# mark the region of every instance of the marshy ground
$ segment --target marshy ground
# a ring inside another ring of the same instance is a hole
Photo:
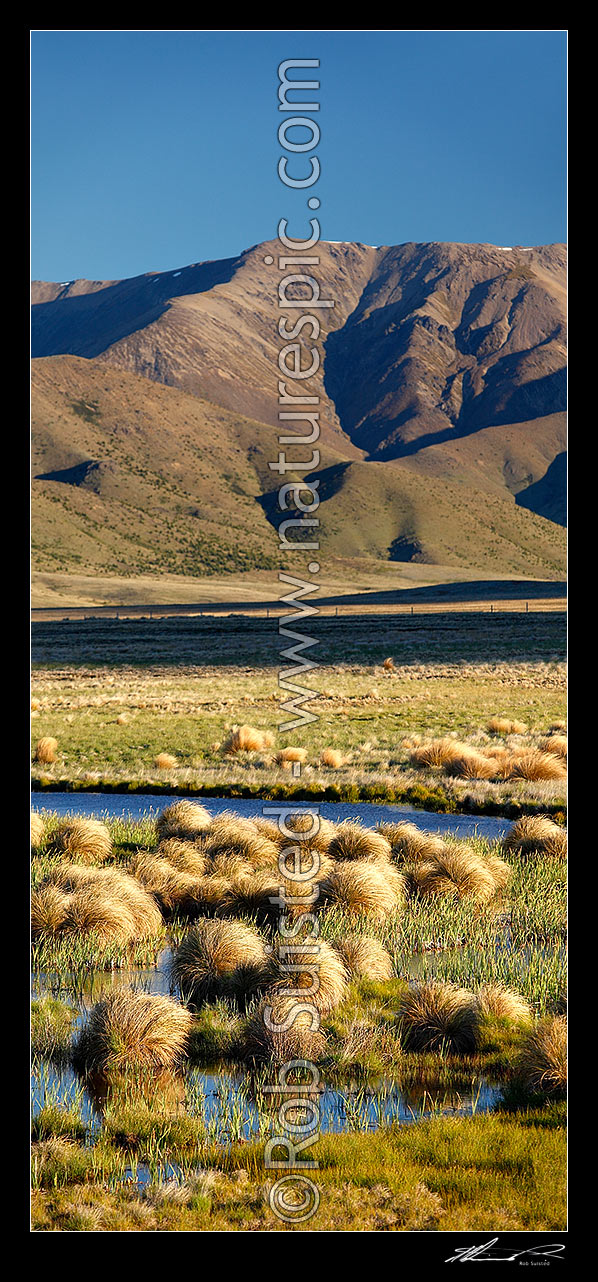
[[[411,825],[324,824],[316,838],[300,837],[301,857],[318,849],[317,917],[322,948],[318,1038],[299,1027],[295,1046],[317,1061],[326,1090],[323,1129],[315,1147],[322,1207],[306,1228],[324,1231],[559,1229],[565,1224],[564,1074],[566,840],[561,826],[532,816],[518,821],[500,843],[434,836]],[[46,813],[32,822],[34,1004],[32,1018],[34,1091],[33,1226],[36,1231],[267,1231],[285,1227],[268,1209],[264,1145],[274,1126],[272,1049],[260,1032],[260,1003],[279,990],[280,972],[271,952],[275,927],[269,902],[278,847],[271,826],[176,803],[155,822],[65,820]]]
[[[442,615],[431,618],[381,617],[311,620],[308,631],[321,643],[311,652],[322,664],[302,682],[316,693],[308,706],[319,720],[292,733],[292,745],[304,751],[300,793],[312,799],[405,801],[428,809],[516,814],[521,807],[554,813],[565,809],[565,758],[545,753],[548,731],[565,717],[564,615]],[[277,732],[284,715],[276,675],[282,646],[275,621],[231,618],[36,624],[33,632],[32,738],[56,740],[55,750],[33,762],[33,786],[99,789],[125,786],[232,796],[300,795],[289,761],[281,757],[289,740]],[[458,770],[417,760],[417,749],[450,736],[467,751]],[[266,735],[247,750],[226,753],[234,726],[246,726]],[[496,716],[515,727],[515,734],[490,728]]]

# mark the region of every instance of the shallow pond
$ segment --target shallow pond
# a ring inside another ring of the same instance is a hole
[[[371,828],[381,822],[411,821],[423,830],[436,833],[450,833],[462,838],[479,836],[495,840],[500,838],[512,823],[504,817],[475,816],[456,814],[441,814],[399,805],[364,803],[355,804],[323,802],[317,804],[318,813],[324,818],[333,822],[358,819]],[[156,817],[164,808],[177,800],[176,796],[158,797],[154,794],[125,794],[45,792],[32,794],[32,803],[34,810],[55,812],[60,815],[75,814],[98,817],[119,818],[136,820]],[[247,817],[264,814],[280,805],[291,804],[253,799],[192,797],[214,815],[230,810]],[[312,809],[316,803],[297,802],[298,806],[309,804]]]

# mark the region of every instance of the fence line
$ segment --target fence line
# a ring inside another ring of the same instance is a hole
[[[248,604],[239,603],[190,605],[183,604],[133,606],[57,607],[37,607],[31,609],[31,622],[70,621],[93,621],[127,619],[154,620],[172,617],[249,617],[261,619],[278,618],[289,612],[278,603]],[[407,616],[418,616],[451,613],[491,614],[564,612],[567,608],[566,597],[530,600],[512,599],[488,601],[436,602],[403,603],[399,602],[318,604],[319,616],[332,617],[371,614],[389,614]]]

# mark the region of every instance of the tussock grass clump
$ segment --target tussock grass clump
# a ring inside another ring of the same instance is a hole
[[[497,855],[491,854],[486,856],[484,861],[493,878],[497,891],[501,892],[507,887],[512,875],[512,868]]]
[[[405,902],[406,880],[390,865],[386,866],[381,863],[372,863],[366,860],[348,860],[336,866],[321,882],[321,893],[325,900],[343,907],[352,912],[361,912],[374,918],[382,919]]]
[[[539,745],[540,750],[552,754],[565,760],[567,759],[567,739],[566,735],[558,734],[554,733],[543,739]]]
[[[340,751],[332,748],[328,747],[321,751],[320,756],[320,764],[325,767],[334,770],[339,769],[343,766],[345,759]]]
[[[383,662],[382,666],[385,671],[393,671],[395,667],[394,661],[392,657],[387,657]]]
[[[159,816],[157,822],[157,831],[159,839],[171,837],[193,840],[200,835],[209,827],[211,820],[210,814],[202,805],[186,800],[181,800],[167,807]]]
[[[273,916],[279,913],[280,909],[270,901],[279,897],[280,885],[280,878],[272,869],[257,869],[249,876],[233,877],[231,881],[230,894],[230,911],[236,915],[245,914],[255,917],[260,921],[267,921]]]
[[[266,995],[247,1025],[241,1044],[241,1053],[245,1059],[263,1063],[288,1063],[293,1060],[304,1060],[315,1063],[322,1058],[326,1047],[326,1039],[320,1027],[318,1011],[301,1010],[302,1003],[293,998],[276,995]]]
[[[71,820],[63,820],[51,835],[47,852],[54,855],[67,856],[91,863],[102,863],[112,855],[112,839],[109,831],[105,824],[97,820],[79,817]]]
[[[316,812],[297,812],[286,817],[286,826],[289,831],[296,835],[303,849],[314,849],[324,853],[329,853],[331,842],[337,830],[336,826],[331,821],[321,818]],[[280,833],[280,847],[286,847],[292,843],[292,839]]]
[[[177,767],[178,763],[177,758],[171,754],[166,752],[161,752],[154,758],[154,765],[156,769],[165,770],[171,770]]]
[[[540,854],[565,858],[567,851],[567,832],[547,816],[524,816],[515,822],[505,835],[502,843],[504,851],[510,851],[521,855]]]
[[[365,978],[376,981],[384,981],[393,977],[394,973],[392,960],[387,950],[379,940],[373,937],[365,935],[351,935],[335,941],[334,946],[339,953],[347,971],[351,978]]]
[[[273,745],[273,737],[270,732],[260,730],[248,725],[233,726],[229,734],[222,744],[221,749],[225,755],[234,755],[240,752],[249,752],[260,751]]]
[[[431,860],[421,860],[414,865],[411,874],[412,884],[419,894],[425,896],[452,895],[460,899],[469,898],[481,903],[487,902],[496,894],[497,884],[492,869],[488,867],[487,861],[466,846],[447,847],[440,854]]]
[[[521,994],[500,984],[488,984],[481,987],[476,996],[477,1002],[481,1015],[503,1019],[513,1024],[527,1024],[531,1022],[532,1018],[530,1007]]]
[[[31,897],[31,933],[33,939],[58,934],[63,928],[68,916],[69,896],[52,884],[46,884],[33,891]]]
[[[200,844],[176,838],[167,838],[161,842],[156,851],[157,857],[164,859],[173,867],[196,877],[202,877],[206,870],[206,859]]]
[[[278,752],[275,757],[276,764],[284,768],[290,768],[294,762],[304,763],[307,759],[308,754],[307,749],[299,747],[286,747]]]
[[[145,852],[141,852],[134,857],[129,866],[130,873],[150,893],[155,896],[166,913],[177,911],[185,913],[197,912],[202,902],[202,892],[203,882],[209,880],[197,876],[172,865],[167,859]]]
[[[480,1014],[478,1006],[472,993],[453,984],[438,982],[431,982],[409,988],[401,997],[397,1013],[403,1042],[406,1049],[417,1051],[427,1051],[445,1048],[456,1053],[466,1053],[474,1051],[477,1047]]]
[[[390,844],[393,858],[399,863],[411,863],[420,859],[431,858],[442,853],[444,849],[444,842],[440,836],[420,830],[416,825],[406,821],[396,823],[382,823],[377,826],[377,831],[381,833]]]
[[[36,851],[42,842],[44,833],[44,822],[40,814],[31,810],[30,823],[30,834],[31,848]]]
[[[205,836],[204,849],[208,865],[216,865],[219,857],[237,856],[237,863],[242,859],[252,868],[275,867],[277,862],[279,849],[278,844],[258,829],[252,821],[232,814],[225,813],[214,820]]]
[[[442,738],[429,741],[413,749],[410,754],[410,760],[413,765],[429,767],[443,767],[460,755],[463,751],[467,751],[467,745],[447,736]]]
[[[172,963],[172,975],[184,998],[198,1005],[218,997],[243,998],[263,981],[268,955],[264,941],[257,932],[239,921],[231,920],[217,920],[202,918],[187,932],[176,951]]]
[[[548,732],[550,734],[560,734],[567,735],[567,721],[562,718],[551,723]]]
[[[67,924],[67,929],[94,930],[97,926],[83,924],[90,913],[92,922],[96,915],[100,916],[101,933],[111,935],[105,927],[110,918],[110,911],[97,904],[96,900],[116,902],[119,926],[115,933],[130,938],[144,938],[159,931],[162,925],[162,917],[154,897],[132,876],[120,868],[96,868],[84,865],[61,865],[50,872],[48,880],[64,892],[71,894]],[[82,898],[83,908],[78,908],[80,892],[88,890],[93,893]],[[125,906],[130,921],[120,915],[118,908]]]
[[[315,940],[304,940],[298,945],[300,952],[294,951],[285,962],[274,957],[268,966],[265,978],[266,996],[289,996],[298,1001],[302,1000],[313,1004],[322,1015],[330,1012],[342,1001],[347,989],[347,971],[339,952],[330,944],[319,938]]]
[[[566,778],[566,765],[563,759],[549,752],[538,750],[525,751],[512,757],[510,777],[524,779],[530,781],[547,781]]]
[[[446,762],[444,768],[447,774],[457,778],[490,780],[497,774],[496,761],[469,747],[463,747],[459,753],[455,755]]]
[[[358,823],[347,821],[339,824],[328,848],[329,857],[336,861],[366,861],[388,863],[391,858],[391,846],[387,839],[379,832],[363,827]]]
[[[567,1081],[567,1037],[566,1016],[560,1015],[540,1022],[529,1033],[521,1049],[521,1053],[516,1066],[516,1075],[520,1083],[529,1091],[552,1095],[565,1093]]]
[[[102,1001],[94,1006],[76,1044],[74,1058],[78,1065],[89,1070],[120,1070],[126,1067],[174,1068],[185,1055],[193,1020],[190,1012],[170,998],[161,995],[119,990],[111,993]]]
[[[35,760],[39,763],[50,764],[55,761],[58,748],[58,741],[54,738],[49,736],[40,738],[37,742],[35,749]]]
[[[126,713],[122,713],[117,716],[116,721],[116,725],[124,725],[128,723],[128,717]]]
[[[527,729],[527,725],[521,721],[501,716],[493,716],[487,724],[487,731],[492,734],[511,735],[522,735],[526,733]]]

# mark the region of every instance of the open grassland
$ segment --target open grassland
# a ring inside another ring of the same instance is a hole
[[[439,838],[409,824],[383,825],[376,831],[353,824],[322,824],[314,835],[303,820],[290,820],[302,860],[313,859],[320,984],[315,1000],[322,1021],[317,1035],[298,1022],[293,1045],[270,1043],[259,1020],[263,1001],[284,1002],[280,964],[271,953],[277,917],[269,896],[279,893],[281,846],[271,825],[224,815],[211,820],[200,805],[174,803],[157,820],[96,822],[45,815],[32,824],[33,962],[38,994],[32,1008],[32,1044],[39,1105],[33,1120],[33,1228],[37,1231],[260,1231],[287,1229],[270,1211],[263,1145],[277,1130],[278,1093],[269,1094],[278,1054],[312,1058],[335,1097],[341,1135],[324,1128],[311,1153],[317,1160],[321,1207],[307,1227],[320,1231],[559,1229],[565,1225],[564,1189],[565,989],[564,973],[566,848],[561,828],[536,819],[519,821],[500,844]],[[310,940],[305,904],[287,901],[300,940]],[[488,1083],[501,1090],[493,1111],[477,1115],[476,1103]],[[56,1084],[63,1069],[76,1070],[64,1092]],[[473,1117],[457,1116],[466,1099]],[[83,1099],[95,1101],[92,1117]]]
[[[550,728],[566,715],[563,616],[447,616],[346,621],[320,618],[304,628],[320,642],[309,651],[320,664],[301,684],[315,693],[306,705],[318,720],[292,733],[292,745],[306,750],[298,786],[290,762],[279,755],[289,742],[278,726],[296,713],[284,713],[278,679],[283,643],[273,622],[231,619],[83,623],[35,625],[33,635],[32,740],[56,739],[54,760],[33,760],[35,786],[122,787],[231,795],[282,796],[300,790],[309,798],[405,800],[434,810],[491,809],[514,814],[520,805],[561,811],[565,801],[565,768],[546,761],[542,746]],[[484,760],[502,746],[501,768],[445,768],[417,761],[417,748],[448,735]],[[247,726],[269,737],[271,742],[232,754],[225,749],[234,726]],[[513,733],[489,728],[497,715],[512,723]],[[543,759],[529,763],[529,754],[540,751]],[[515,768],[503,768],[507,751]]]

